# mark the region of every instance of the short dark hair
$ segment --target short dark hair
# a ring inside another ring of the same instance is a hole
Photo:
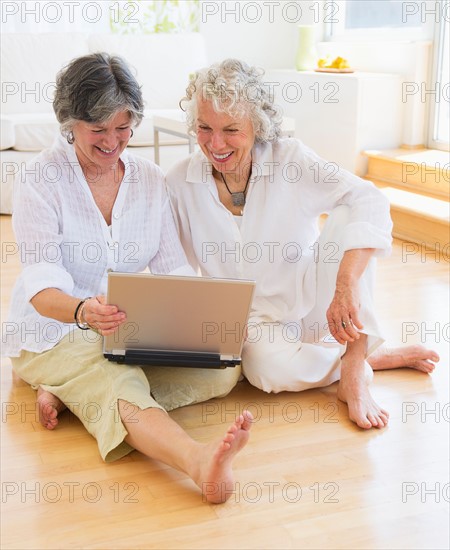
[[[127,63],[120,57],[110,55],[106,53],[95,53],[74,59],[58,73],[56,81],[56,89],[53,106],[57,118],[61,126],[61,132],[66,135],[72,130],[74,124],[79,121],[94,123],[104,123],[112,117],[119,111],[127,111],[130,115],[132,125],[138,126],[143,117],[143,100],[141,90]]]

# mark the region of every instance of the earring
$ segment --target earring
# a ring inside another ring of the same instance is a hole
[[[70,131],[67,135],[66,137],[67,141],[69,144],[73,144],[75,140],[74,136],[72,131]]]
[[[130,139],[133,137],[134,133],[133,129],[129,130],[131,131]]]

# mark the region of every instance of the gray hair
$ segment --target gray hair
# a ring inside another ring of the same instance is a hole
[[[210,67],[197,71],[191,78],[186,91],[186,96],[180,100],[180,106],[186,113],[188,130],[195,135],[196,129],[197,105],[198,96],[205,100],[211,100],[215,112],[223,112],[233,117],[247,116],[251,119],[257,142],[269,142],[277,140],[281,133],[281,108],[273,103],[274,97],[269,92],[262,79],[264,71],[255,67],[250,67],[245,63],[236,59],[227,59],[219,64],[214,64]]]
[[[74,59],[58,73],[56,81],[56,88],[53,107],[63,135],[71,131],[76,122],[81,121],[100,124],[109,121],[118,111],[129,111],[132,126],[139,125],[143,117],[143,101],[141,89],[127,64],[122,58],[104,53],[95,53]]]

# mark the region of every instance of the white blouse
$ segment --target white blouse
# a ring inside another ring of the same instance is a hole
[[[200,150],[175,166],[165,176],[183,246],[192,266],[206,276],[252,279],[257,282],[252,315],[284,321],[300,319],[312,309],[315,301],[315,262],[319,232],[318,223],[320,214],[329,212],[338,205],[345,204],[351,208],[351,221],[344,231],[344,251],[359,248],[375,248],[378,257],[390,253],[392,223],[390,218],[388,201],[374,185],[322,159],[296,139],[289,138],[270,144],[255,144],[252,153],[252,173],[240,228],[232,215],[220,201],[213,177],[211,164]],[[332,261],[337,251],[335,243],[330,243],[324,261]]]
[[[79,165],[74,148],[60,137],[52,148],[41,153],[28,164],[15,188],[13,226],[23,269],[13,289],[9,318],[3,326],[2,356],[19,356],[21,348],[38,353],[51,348],[75,326],[40,316],[30,303],[30,299],[41,290],[52,287],[79,298],[107,293],[107,271],[139,272],[148,267],[154,273],[193,274],[180,244],[170,207],[161,170],[153,163],[125,152],[121,156],[125,171],[112,212],[112,222],[110,228],[97,206]]]

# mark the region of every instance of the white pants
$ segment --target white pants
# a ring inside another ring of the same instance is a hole
[[[337,274],[343,254],[341,242],[342,230],[348,222],[349,208],[343,205],[336,208],[329,216],[319,237],[318,255],[312,259],[310,267],[304,279],[304,289],[308,285],[314,285],[316,290],[316,298],[314,307],[305,317],[297,322],[287,323],[258,318],[256,322],[250,320],[248,339],[244,346],[242,357],[243,373],[251,384],[267,392],[300,391],[312,388],[327,386],[340,379],[341,358],[347,347],[336,342],[329,333],[326,316],[326,312],[334,296]],[[373,311],[373,287],[376,261],[372,258],[360,280],[360,319],[364,327],[361,332],[368,335],[366,358],[383,342]],[[366,361],[366,377],[372,379],[372,370]],[[336,253],[330,254],[330,242],[332,251]]]

